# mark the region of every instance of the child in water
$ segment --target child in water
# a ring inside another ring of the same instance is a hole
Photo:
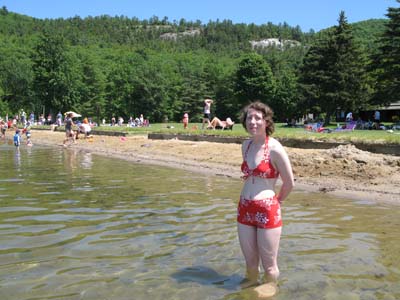
[[[21,143],[21,140],[20,131],[21,130],[17,129],[15,134],[13,138],[14,144],[17,147],[19,147]]]
[[[31,137],[31,131],[30,131],[31,129],[29,121],[23,130],[22,133],[25,133],[26,137],[26,142],[27,146],[32,146]]]

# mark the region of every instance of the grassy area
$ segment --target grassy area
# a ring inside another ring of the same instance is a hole
[[[306,131],[302,128],[292,128],[286,127],[281,122],[274,125],[276,130],[275,129],[274,137],[279,138],[283,138],[305,140],[332,141],[346,141],[372,143],[383,143],[400,144],[400,131],[395,131],[392,133],[382,130],[356,130],[349,132],[342,132],[320,133]],[[182,123],[155,123],[148,127],[143,127],[133,128],[129,127],[105,126],[95,127],[93,131],[121,131],[130,134],[166,133],[178,134],[207,135],[216,135],[240,137],[247,136],[247,134],[241,124],[236,124],[233,126],[233,130],[201,130],[201,123],[190,123],[189,128],[191,129],[184,130]],[[45,127],[49,128],[49,126],[39,126],[41,127]],[[63,130],[61,127],[57,130]]]

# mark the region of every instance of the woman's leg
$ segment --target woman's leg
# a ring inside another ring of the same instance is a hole
[[[64,144],[66,144],[67,140],[68,142],[69,136],[69,131],[66,131],[65,136],[63,143]]]
[[[265,273],[265,278],[266,282],[276,282],[279,276],[279,270],[277,261],[278,255],[279,245],[282,227],[279,227],[271,229],[257,229],[257,236],[258,250],[260,254],[261,260]]]
[[[214,117],[209,124],[208,128],[212,129],[211,128],[215,130],[215,128],[218,124],[218,118],[216,117]]]
[[[240,223],[238,223],[238,233],[240,246],[246,262],[247,274],[247,278],[252,282],[257,282],[259,273],[259,252],[257,242],[257,228],[252,226],[248,226]]]
[[[218,118],[216,118],[216,122],[215,122],[217,126],[222,127],[223,127],[223,125],[222,121]]]

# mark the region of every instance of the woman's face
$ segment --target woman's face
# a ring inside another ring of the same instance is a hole
[[[266,122],[264,119],[262,112],[259,111],[254,109],[249,109],[246,116],[246,128],[250,135],[254,136],[255,135],[265,135],[266,131]]]

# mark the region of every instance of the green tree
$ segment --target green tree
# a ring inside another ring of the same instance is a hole
[[[283,48],[271,47],[264,48],[262,54],[264,58],[269,64],[276,79],[276,91],[271,105],[274,111],[274,115],[277,120],[282,121],[295,117],[296,118],[301,116],[301,112],[298,111],[299,98],[297,70],[301,63],[306,51],[304,47],[300,46],[291,47],[287,46]]]
[[[66,19],[38,19],[13,13],[4,8],[0,13],[0,53],[9,52],[0,58],[0,64],[9,70],[18,70],[15,74],[0,71],[0,79],[3,83],[0,89],[4,105],[27,107],[26,98],[38,113],[45,106],[47,111],[55,110],[76,109],[82,114],[109,118],[113,114],[124,116],[143,113],[150,117],[152,121],[163,120],[164,116],[173,121],[181,120],[183,111],[188,110],[192,120],[200,120],[204,98],[209,97],[215,100],[211,110],[219,117],[235,117],[242,106],[250,99],[259,98],[272,106],[278,118],[287,117],[296,101],[296,72],[310,43],[318,36],[312,31],[303,34],[299,27],[292,28],[286,23],[275,25],[270,22],[262,25],[248,24],[235,24],[229,20],[215,20],[203,25],[200,21],[173,21],[155,16],[142,21],[136,18],[101,16],[82,18],[78,16]],[[253,55],[249,41],[258,41],[267,38],[279,38],[301,42],[302,46],[260,49],[255,50],[264,57],[249,67],[247,74],[237,72],[240,58]],[[386,20],[380,19],[372,23],[368,21],[358,26],[358,33],[362,36],[361,41],[369,52],[377,48],[374,42]],[[169,34],[177,34],[176,39],[165,38]],[[13,86],[4,82],[11,82],[15,78]],[[18,57],[11,49],[17,49]],[[322,105],[314,103],[316,108]],[[32,84],[33,73],[35,80]]]
[[[239,103],[242,107],[249,102],[247,101],[259,100],[268,104],[272,102],[276,88],[275,78],[274,77],[270,67],[261,56],[255,53],[249,53],[251,54],[245,55],[239,63],[235,76],[234,89]]]
[[[378,50],[378,54],[375,58],[374,65],[377,85],[376,86],[376,92],[374,96],[374,104],[384,104],[388,105],[392,102],[399,101],[400,89],[400,8],[395,8],[389,7],[386,15],[389,19],[389,21],[386,25],[386,29],[380,41],[380,46]],[[400,4],[400,0],[396,1]]]
[[[276,92],[273,103],[271,105],[274,111],[275,118],[280,121],[284,121],[286,119],[296,118],[300,117],[298,109],[298,104],[299,100],[298,93],[298,79],[294,72],[289,69],[282,70],[277,78],[277,85]]]
[[[301,69],[300,81],[304,98],[304,102],[310,112],[318,113],[320,112],[325,115],[325,123],[329,123],[332,115],[339,109],[348,111],[364,107],[368,101],[368,83],[366,75],[366,59],[364,54],[354,40],[352,33],[351,26],[348,24],[343,11],[339,15],[339,24],[330,31],[321,36],[320,40],[310,48],[304,59],[304,63]]]
[[[34,83],[33,88],[36,95],[38,104],[37,111],[42,111],[42,106],[44,106],[47,112],[54,112],[60,110],[62,111],[75,109],[76,104],[80,98],[76,88],[78,74],[72,71],[72,67],[75,63],[67,54],[66,45],[63,37],[55,34],[45,33],[41,38],[35,49],[32,59],[33,63],[34,79]]]
[[[106,96],[106,113],[105,117],[109,119],[113,116],[117,118],[118,116],[127,117],[132,114],[137,116],[135,97],[132,96],[134,92],[134,81],[137,77],[135,72],[142,62],[140,61],[140,57],[133,53],[128,55],[120,54],[109,57],[113,62],[107,75]]]
[[[2,92],[0,95],[1,99],[7,106],[10,110],[9,113],[14,113],[23,108],[27,109],[27,106],[32,105],[30,94],[30,89],[33,78],[31,67],[31,62],[28,56],[26,55],[25,50],[17,46],[5,42],[0,44],[0,89]]]
[[[79,113],[85,116],[93,117],[98,123],[105,112],[105,107],[106,103],[105,96],[106,79],[105,76],[100,68],[101,63],[97,59],[92,53],[83,49],[79,49],[79,51],[74,54],[76,63],[73,65],[77,66],[75,71],[74,69],[75,77],[80,80],[75,84],[81,100],[76,104],[76,108]]]

